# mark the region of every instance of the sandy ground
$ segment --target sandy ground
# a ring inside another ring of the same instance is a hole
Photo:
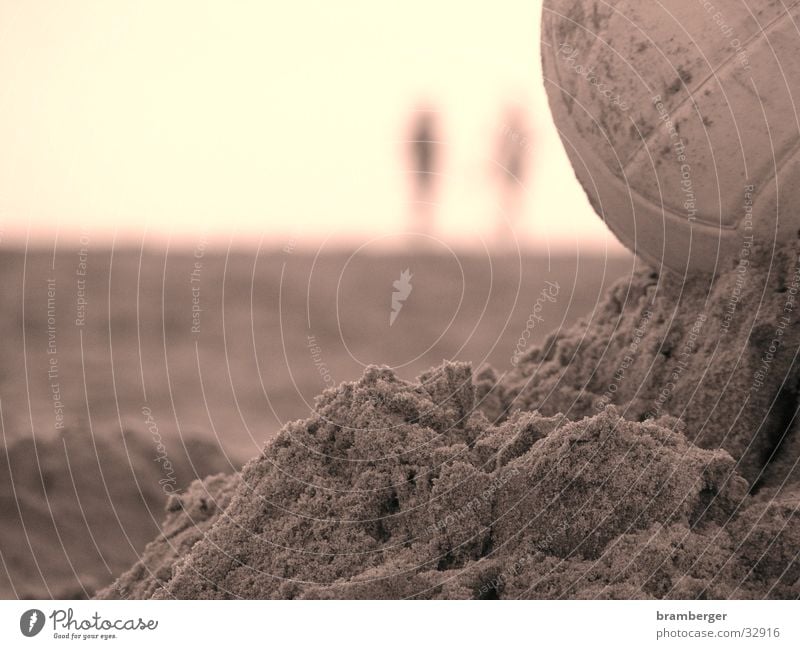
[[[510,369],[516,359],[549,334],[594,311],[610,282],[631,272],[631,259],[557,258],[462,255],[446,257],[426,253],[330,254],[316,258],[300,251],[269,250],[229,253],[208,247],[189,251],[100,249],[44,251],[3,250],[0,262],[0,294],[5,308],[0,324],[0,399],[4,456],[1,460],[0,596],[84,597],[130,565],[162,524],[164,502],[172,491],[185,488],[191,480],[218,472],[230,473],[262,448],[284,423],[310,414],[314,398],[327,387],[358,378],[368,364],[390,364],[400,377],[410,379],[446,358]],[[391,324],[393,284],[409,268],[412,288]]]
[[[209,477],[169,503],[165,536],[154,538],[143,557],[101,597],[206,598],[578,598],[755,599],[800,597],[800,440],[796,414],[800,406],[800,243],[791,240],[778,248],[748,249],[747,264],[736,264],[716,277],[694,275],[690,280],[644,268],[618,281],[591,314],[529,349],[511,373],[447,362],[406,382],[388,368],[369,368],[360,379],[323,392],[311,417],[288,425],[236,475]]]
[[[5,307],[0,326],[0,387],[7,438],[31,435],[32,424],[37,436],[56,431],[51,385],[58,382],[66,425],[78,429],[145,429],[142,408],[148,406],[163,436],[196,435],[215,438],[225,449],[248,458],[287,421],[306,415],[316,395],[328,386],[359,377],[368,364],[388,364],[407,380],[447,358],[510,369],[517,342],[546,282],[557,281],[562,288],[556,300],[543,306],[540,320],[529,331],[529,345],[542,341],[547,334],[595,308],[609,282],[630,271],[630,259],[525,259],[399,254],[378,257],[344,254],[321,257],[278,251],[224,255],[207,250],[199,261],[191,252],[146,251],[140,260],[139,252],[90,249],[87,256],[85,324],[77,327],[79,251],[58,251],[54,266],[51,252],[4,252],[0,266],[0,297]],[[393,283],[407,267],[413,275],[411,292],[393,325],[389,324]],[[55,329],[48,332],[48,279],[54,279]],[[200,301],[199,333],[193,333],[192,296]],[[199,283],[190,282],[196,263],[200,263]],[[49,374],[51,361],[58,361],[55,381]]]

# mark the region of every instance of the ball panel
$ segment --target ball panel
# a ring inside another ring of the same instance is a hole
[[[712,272],[737,260],[744,236],[754,234],[761,243],[796,232],[800,224],[800,133],[792,94],[800,87],[800,57],[796,56],[800,39],[800,1],[793,2],[788,13],[784,2],[770,0],[725,6],[724,27],[714,21],[701,2],[680,2],[666,6],[680,24],[653,3],[546,0],[543,21],[543,67],[551,108],[578,177],[594,207],[621,241],[652,262],[684,273],[687,269]],[[597,90],[598,79],[621,90],[615,103]],[[752,186],[756,188],[754,208],[744,232],[745,192],[753,197]],[[640,27],[661,49],[642,47],[647,38],[635,27]],[[690,195],[681,183],[686,181],[684,162],[690,166]],[[674,134],[664,125],[664,113],[676,127]],[[575,66],[591,62],[591,76]],[[652,98],[660,93],[663,115]],[[683,161],[676,154],[676,138],[683,150]],[[623,95],[631,101],[621,106]]]
[[[558,129],[576,175],[594,209],[623,244],[656,267],[664,267],[684,273],[688,267],[712,274],[735,253],[741,245],[738,231],[708,226],[698,223],[688,226],[684,215],[675,213],[637,193],[632,184],[612,173],[592,148],[587,147],[575,130],[567,123]]]
[[[644,145],[641,136],[648,137],[654,132],[652,97],[661,93],[667,111],[671,113],[688,100],[693,90],[735,53],[726,36],[699,1],[670,3],[665,7],[650,2],[614,0],[547,0],[543,14],[543,35],[552,47],[543,49],[544,57],[555,64],[551,72],[558,70],[561,83],[570,95],[593,107],[593,120],[577,115],[576,126],[590,146],[604,146],[601,128],[612,135],[616,145],[616,154],[624,161],[630,160]],[[731,11],[731,26],[743,41],[759,30],[758,24],[743,11]],[[612,166],[615,157],[603,151],[603,158]],[[601,83],[603,92],[611,90],[611,99],[597,91]]]
[[[793,14],[786,15],[749,46],[749,65],[747,70],[730,59],[707,81],[693,92],[692,100],[681,105],[671,114],[665,113],[680,134],[673,139],[665,121],[627,167],[628,177],[644,196],[655,201],[664,200],[670,208],[710,225],[735,227],[740,217],[746,187],[754,182],[765,183],[774,176],[776,165],[785,159],[800,137],[791,88],[800,89],[800,58],[793,56],[798,37],[791,19]],[[678,141],[685,147],[685,162],[677,158],[675,146]],[[800,20],[800,6],[792,11]]]

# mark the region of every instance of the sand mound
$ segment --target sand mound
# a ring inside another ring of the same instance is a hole
[[[171,503],[164,538],[150,545],[142,562],[102,596],[203,598],[218,597],[466,597],[729,596],[785,595],[800,575],[792,557],[800,535],[789,504],[752,505],[745,481],[734,473],[734,460],[724,451],[701,450],[662,422],[637,424],[623,420],[612,408],[580,422],[525,413],[495,427],[470,406],[473,393],[468,366],[448,364],[414,384],[403,383],[387,370],[371,369],[360,381],[324,395],[315,418],[287,427],[263,454],[245,467],[241,480],[211,477]]]
[[[184,488],[196,476],[231,469],[231,465],[216,445],[192,439],[171,445],[168,457],[155,462],[158,452],[148,432],[127,432],[122,435],[93,438],[74,430],[57,437],[44,440],[21,439],[0,450],[0,571],[0,597],[73,599],[91,596],[97,588],[110,582],[137,558],[147,542],[158,532],[167,492]]]
[[[738,469],[756,490],[799,480],[795,467],[800,454],[800,438],[796,430],[800,363],[796,357],[800,348],[800,303],[800,259],[796,245],[776,252],[752,250],[729,272],[712,281],[700,279],[685,283],[675,276],[643,272],[617,284],[593,316],[566,331],[552,334],[541,348],[530,351],[512,374],[498,383],[490,371],[483,377],[486,389],[494,387],[489,399],[495,417],[509,409],[538,410],[545,414],[562,413],[572,419],[595,414],[609,403],[618,405],[624,418],[639,422],[666,413],[684,421],[689,440],[705,448],[725,448],[737,459]]]
[[[795,301],[800,285],[798,253],[792,247],[775,256],[749,251],[747,261],[716,281],[685,284],[644,271],[617,285],[593,316],[572,329],[552,335],[543,348],[531,351],[511,374],[500,378],[488,367],[475,377],[467,364],[447,363],[408,384],[384,368],[370,368],[360,380],[327,391],[318,399],[313,417],[288,425],[237,477],[212,476],[169,502],[165,534],[150,545],[139,563],[100,597],[242,598],[725,598],[800,597],[798,446],[796,427],[799,334]]]
[[[229,475],[218,474],[192,483],[184,494],[170,496],[166,508],[168,514],[157,539],[148,544],[139,561],[115,583],[100,593],[98,597],[110,599],[128,598],[143,599],[150,598],[164,582],[171,578],[173,565],[179,561],[211,527],[230,502],[231,497],[240,483],[238,474]]]

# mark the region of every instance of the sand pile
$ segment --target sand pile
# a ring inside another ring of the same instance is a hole
[[[617,284],[591,318],[564,332],[555,333],[522,360],[515,372],[497,385],[490,396],[493,417],[511,409],[538,410],[545,414],[563,413],[572,420],[598,413],[607,403],[617,404],[624,418],[640,422],[666,413],[684,421],[688,439],[702,448],[725,448],[737,461],[737,469],[756,491],[800,480],[796,467],[800,454],[796,417],[800,379],[800,258],[796,244],[779,251],[751,251],[732,270],[715,279],[683,283],[679,277],[643,272]],[[485,381],[492,383],[491,371]]]
[[[210,598],[223,597],[266,598],[751,598],[800,596],[800,535],[797,431],[798,336],[796,300],[800,284],[797,249],[790,247],[776,255],[749,250],[747,260],[716,280],[684,284],[645,270],[616,286],[593,316],[529,353],[510,375],[500,377],[487,367],[474,376],[467,364],[447,363],[409,384],[387,369],[370,368],[360,380],[323,393],[311,418],[290,424],[237,476],[216,476],[194,483],[189,491],[170,500],[163,534],[149,545],[141,560],[100,597]]]
[[[0,598],[51,598],[68,599],[89,597],[100,587],[109,583],[138,557],[149,539],[158,533],[167,492],[181,490],[199,475],[232,468],[216,444],[192,439],[170,444],[168,456],[162,456],[147,431],[126,431],[122,434],[95,438],[74,430],[49,439],[19,439],[0,450],[0,570]]]

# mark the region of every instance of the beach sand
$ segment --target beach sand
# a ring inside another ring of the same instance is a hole
[[[238,475],[210,477],[170,501],[164,529],[176,531],[153,540],[139,561],[99,597],[218,598],[791,598],[800,597],[800,526],[796,512],[800,499],[797,434],[800,264],[799,247],[794,241],[781,250],[756,250],[719,278],[685,281],[644,268],[617,283],[587,319],[554,334],[524,355],[509,373],[450,361],[407,382],[387,368],[370,367],[360,379],[324,391],[309,418],[289,423]]]

